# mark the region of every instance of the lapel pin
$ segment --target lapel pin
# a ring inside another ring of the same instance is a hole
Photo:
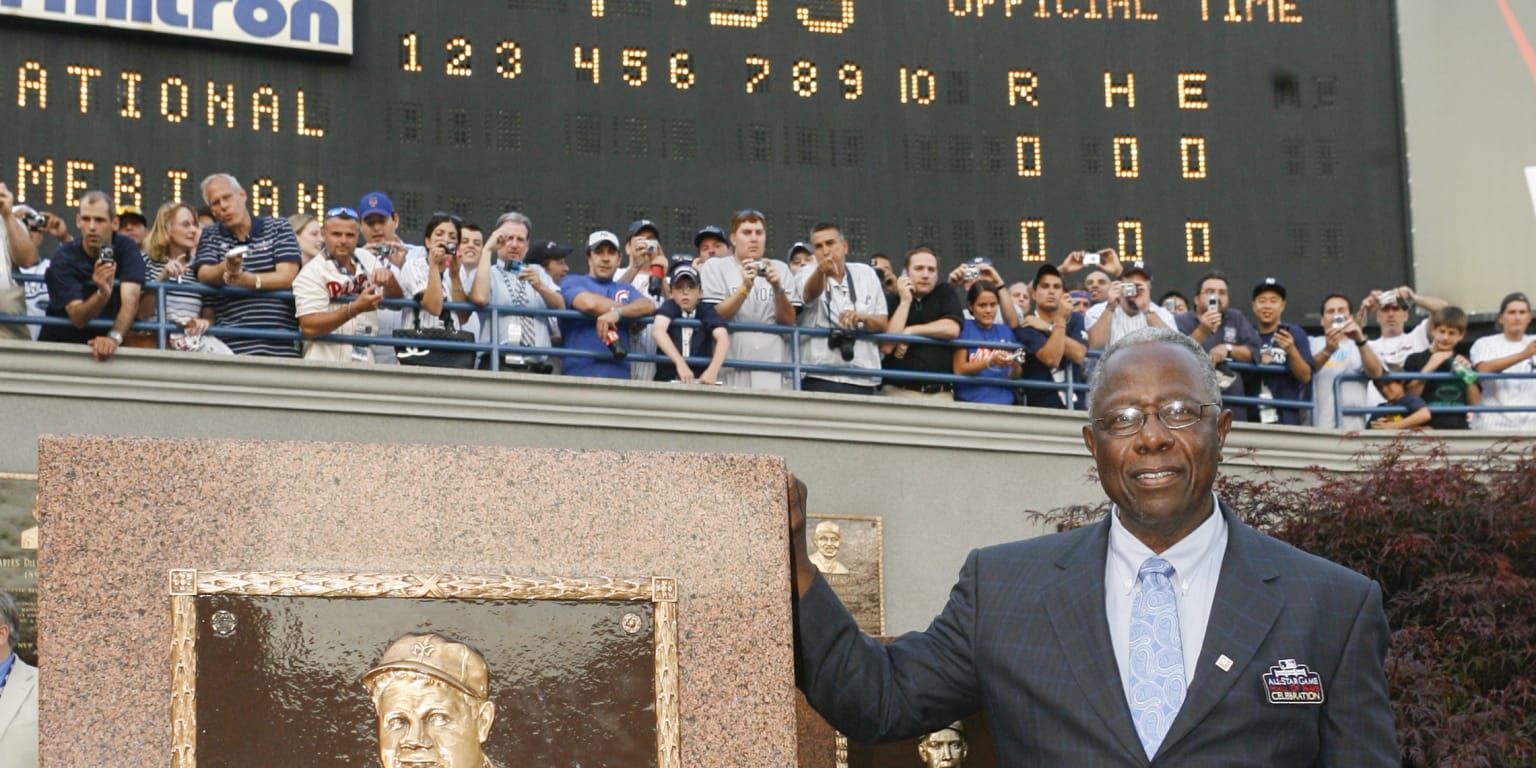
[[[1233,665],[1233,660],[1224,654],[1221,654],[1215,663],[1223,671],[1229,671]]]

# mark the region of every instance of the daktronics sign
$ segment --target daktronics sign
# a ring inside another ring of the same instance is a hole
[[[353,53],[353,0],[72,0],[0,0],[0,15],[97,26],[114,27],[163,34],[190,36],[259,46],[292,48],[348,55]]]

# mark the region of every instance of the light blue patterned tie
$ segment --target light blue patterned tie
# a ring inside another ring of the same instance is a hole
[[[1156,754],[1184,700],[1185,684],[1182,643],[1174,591],[1170,578],[1174,570],[1170,563],[1158,557],[1151,557],[1141,565],[1138,575],[1141,587],[1134,596],[1131,608],[1130,633],[1130,707],[1137,733],[1149,758]]]

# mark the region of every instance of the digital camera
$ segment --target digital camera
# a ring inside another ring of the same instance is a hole
[[[857,338],[857,334],[855,330],[838,327],[830,328],[830,334],[828,338],[828,344],[829,348],[837,350],[845,362],[850,362],[854,359],[855,345]]]
[[[1342,314],[1337,314],[1332,317],[1331,323],[1331,327],[1335,329],[1343,328],[1346,325],[1348,321],[1346,316]]]
[[[114,264],[116,263],[115,254],[115,250],[111,244],[107,243],[102,245],[98,252],[97,262]]]
[[[45,229],[48,221],[45,215],[36,211],[28,211],[20,215],[20,220],[27,229],[34,231],[41,231]]]
[[[1214,294],[1207,294],[1206,303],[1207,311],[1218,311],[1220,302],[1218,297]]]
[[[520,273],[526,266],[524,261],[512,259],[505,260],[506,271],[516,274]]]
[[[1139,284],[1132,282],[1126,282],[1122,284],[1122,295],[1127,298],[1133,298],[1137,296],[1139,291]]]
[[[1099,266],[1102,262],[1101,255],[1096,251],[1085,251],[1081,262],[1086,266]]]
[[[979,279],[980,275],[980,270],[978,266],[971,264],[967,264],[962,267],[962,278],[967,281]]]

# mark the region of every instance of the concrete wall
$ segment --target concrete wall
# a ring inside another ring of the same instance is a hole
[[[1536,165],[1536,84],[1536,74],[1529,70],[1501,7],[1502,1],[1532,44],[1536,46],[1536,0],[1476,0],[1468,3],[1439,0],[1397,0],[1406,123],[1416,282],[1422,292],[1442,296],[1476,313],[1497,313],[1499,299],[1511,290],[1536,291],[1536,215],[1524,168]]]
[[[319,440],[465,445],[684,450],[782,455],[812,489],[810,513],[883,516],[887,628],[892,634],[924,627],[941,605],[969,548],[1039,534],[1022,512],[1103,499],[1087,474],[1092,464],[1081,441],[1082,416],[1019,408],[946,404],[914,406],[902,401],[793,393],[764,394],[724,389],[392,368],[332,367],[123,350],[110,363],[94,364],[81,349],[0,341],[0,472],[34,472],[39,434],[71,434]],[[1227,471],[1271,470],[1301,482],[1304,466],[1352,469],[1354,455],[1381,442],[1344,439],[1339,432],[1239,426],[1227,441]],[[1465,434],[1451,438],[1451,451],[1468,455],[1489,445],[1485,435]],[[431,483],[402,464],[390,483]],[[603,473],[604,466],[571,466],[575,473]]]

